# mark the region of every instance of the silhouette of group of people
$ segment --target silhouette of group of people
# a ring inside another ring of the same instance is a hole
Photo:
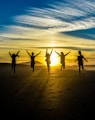
[[[87,63],[88,62],[84,56],[82,55],[80,49],[78,52],[79,55],[77,57],[79,72],[80,73],[82,68],[82,70],[84,70],[84,66],[83,61],[84,59]],[[61,70],[64,69],[65,69],[65,57],[72,51],[70,51],[65,54],[62,52],[58,53],[56,50],[55,52],[60,56]],[[35,57],[39,55],[41,52],[41,51],[35,55],[34,56],[34,52],[33,52],[30,54],[27,49],[26,51],[29,56],[30,56],[31,62],[31,67],[34,73],[35,63]],[[46,59],[45,59],[47,66],[48,72],[50,72],[50,65],[51,63],[50,58],[53,51],[53,48],[49,54],[48,49],[46,49],[46,54],[45,55]],[[9,54],[11,56],[12,60],[12,69],[15,75],[16,61],[16,57],[19,57],[19,55],[18,55],[20,51],[19,51],[15,54],[14,52],[12,55],[10,51]]]

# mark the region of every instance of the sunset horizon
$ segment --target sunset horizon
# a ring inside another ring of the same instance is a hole
[[[78,50],[81,50],[84,56],[88,59],[88,63],[86,64],[95,64],[95,11],[95,1],[91,0],[92,1],[86,0],[79,0],[81,1],[76,0],[72,1],[68,0],[50,0],[52,1],[44,0],[46,1],[41,0],[29,1],[23,0],[23,2],[22,2],[18,0],[14,0],[14,2],[11,0],[5,0],[1,2],[0,7],[1,12],[0,13],[0,62],[7,62],[11,61],[9,54],[9,50],[12,53],[16,52],[20,49],[20,56],[21,57],[17,58],[17,62],[23,61],[27,61],[29,60],[29,56],[27,55],[26,50],[29,50],[30,54],[32,52],[37,53],[41,50],[41,54],[35,58],[40,62],[44,63],[45,53],[46,48],[48,48],[50,52],[52,48],[54,48],[53,52],[53,56],[52,58],[55,63],[52,62],[52,65],[57,64],[58,64],[59,56],[55,55],[55,51],[60,52],[58,53],[62,52],[66,53],[71,50],[71,52],[66,58],[66,64],[73,65],[74,63],[75,58],[76,60]]]

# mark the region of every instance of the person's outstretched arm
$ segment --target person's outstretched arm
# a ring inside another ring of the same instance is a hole
[[[10,52],[9,50],[9,55],[12,56]]]
[[[46,51],[45,58],[47,56],[48,50],[46,47]]]
[[[39,53],[35,55],[35,57],[41,53],[41,50]]]
[[[48,49],[46,47],[46,55],[48,53]]]
[[[72,51],[69,51],[69,52],[64,55],[66,56],[67,55]]]
[[[50,54],[51,55],[53,51],[53,47]]]
[[[18,56],[20,55],[18,55],[20,51],[19,50],[16,54],[16,56],[20,57]]]
[[[55,51],[59,56],[61,55],[59,53]]]
[[[28,51],[27,49],[26,51],[29,56],[31,56],[29,52]]]
[[[84,57],[83,57],[86,62],[88,62],[88,60]]]

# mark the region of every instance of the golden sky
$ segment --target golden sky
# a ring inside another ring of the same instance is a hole
[[[10,51],[11,53],[15,52],[16,53],[19,49],[20,51],[20,56],[21,57],[17,58],[17,62],[29,61],[30,60],[28,54],[27,56],[26,50],[29,50],[30,54],[32,52],[37,53],[41,50],[41,54],[35,59],[43,64],[45,61],[45,54],[46,48],[50,48],[49,51],[53,48],[52,60],[57,58],[57,63],[59,63],[59,57],[55,54],[55,50],[59,52],[64,51],[62,52],[66,53],[71,50],[71,52],[66,58],[66,63],[70,65],[77,64],[74,62],[77,57],[77,52],[78,50],[82,50],[83,55],[87,58],[89,62],[85,64],[95,64],[95,31],[95,6],[95,2],[91,0],[92,1],[86,0],[75,0],[71,1],[69,0],[65,2],[64,1],[60,1],[50,2],[47,6],[39,6],[39,4],[34,4],[38,6],[32,7],[34,6],[28,7],[27,5],[26,9],[22,10],[21,14],[15,14],[11,16],[6,15],[6,19],[7,23],[10,17],[10,21],[9,24],[3,25],[2,26],[0,22],[0,62],[11,62],[10,56],[9,56],[8,52]],[[2,21],[4,21],[2,17],[1,16]],[[14,8],[9,8],[12,9]]]

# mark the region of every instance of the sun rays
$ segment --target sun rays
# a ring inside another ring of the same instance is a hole
[[[51,61],[51,66],[55,66],[59,64],[59,60],[55,52],[53,52],[50,59]]]

